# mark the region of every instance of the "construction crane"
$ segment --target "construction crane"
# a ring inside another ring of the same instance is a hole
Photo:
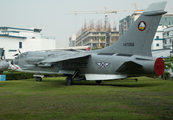
[[[68,11],[70,12],[66,14],[76,14],[74,15],[81,14],[104,14],[105,16],[105,22],[104,20],[105,24],[105,30],[108,22],[108,18],[107,15],[111,13],[115,13],[116,14],[118,12],[134,12],[145,11],[145,9],[142,9],[138,10],[137,8],[137,4],[135,3],[131,4],[135,6],[135,11],[133,10],[117,10],[113,11],[111,10],[107,10],[107,7],[103,8],[106,10],[98,10],[92,11],[94,10],[89,10],[75,11]]]
[[[105,22],[104,20],[105,24],[105,28],[106,30],[106,26],[108,22],[108,19],[107,14],[114,13],[116,14],[118,12],[130,12],[135,10],[123,10],[109,11],[108,12],[107,8],[106,6],[104,11],[103,10],[97,11],[99,10],[91,11],[93,10],[89,10],[75,11],[68,11],[70,12],[66,14],[76,14],[74,15],[81,14],[103,14],[104,12],[105,17]]]
[[[137,8],[137,4],[135,3],[131,4],[135,6],[135,12],[144,11],[146,10],[144,9],[142,9],[138,10]],[[139,6],[139,5],[138,4],[138,6]]]

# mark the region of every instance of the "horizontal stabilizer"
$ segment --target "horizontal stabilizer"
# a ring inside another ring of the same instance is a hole
[[[133,69],[139,68],[143,66],[132,61],[127,61],[129,62],[126,62],[119,67],[116,71],[117,72],[127,72],[132,70]]]
[[[41,63],[54,62],[58,62],[68,60],[77,59],[78,58],[89,57],[91,54],[86,53],[82,52],[76,52],[78,53],[74,52],[70,54],[59,54],[59,56],[55,57],[50,57],[40,62]]]

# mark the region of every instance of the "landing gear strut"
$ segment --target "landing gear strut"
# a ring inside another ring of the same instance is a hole
[[[73,81],[78,81],[85,80],[85,77],[83,76],[79,76],[78,73],[79,72],[77,68],[73,75],[68,76],[66,79],[66,84],[68,85],[72,85],[73,83]]]

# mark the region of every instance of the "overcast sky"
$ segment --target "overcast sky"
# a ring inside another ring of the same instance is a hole
[[[68,47],[69,41],[69,37],[77,32],[83,25],[84,25],[85,19],[88,24],[90,20],[94,20],[95,23],[99,20],[105,21],[104,20],[104,14],[77,14],[79,15],[65,14],[72,10],[104,10],[104,7],[107,7],[108,10],[135,10],[134,4],[133,6],[132,3],[136,3],[138,9],[146,9],[151,3],[160,1],[162,0],[0,0],[0,26],[14,27],[27,28],[34,28],[32,27],[42,28],[42,32],[43,36],[47,36],[54,37],[57,41],[57,46],[60,47]],[[108,18],[109,22],[113,25],[113,23],[115,20],[118,28],[119,23],[119,19],[120,20],[127,16],[132,14],[134,12],[119,12],[116,14],[108,14]],[[173,13],[173,0],[167,0],[167,5],[165,10],[169,13]]]

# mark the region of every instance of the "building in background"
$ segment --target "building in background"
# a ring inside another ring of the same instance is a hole
[[[23,28],[5,27],[0,27],[0,48],[4,50],[5,50],[5,57],[7,60],[11,60],[14,59],[14,54],[18,53],[18,51],[19,49],[22,53],[27,51],[31,51],[46,50],[55,49],[55,38],[51,37],[46,37],[42,36],[41,31],[43,29],[37,28],[27,29]]]
[[[158,30],[156,33],[155,37],[153,41],[153,43],[155,42],[156,44],[155,45],[160,48],[158,50],[157,48],[152,50],[153,56],[156,57],[167,57],[171,55],[173,55],[173,26],[169,26],[169,25],[167,26],[163,26],[162,31],[160,31],[160,35],[158,37]],[[159,30],[159,27],[158,28]]]
[[[91,46],[91,48],[102,48],[108,46],[109,46],[115,42],[119,39],[119,33],[116,29],[115,24],[112,30],[110,23],[107,23],[103,26],[101,21],[96,22],[95,24],[95,26],[93,21],[90,21],[89,25],[87,27],[85,22],[84,27],[84,28],[82,27],[77,33],[76,42],[76,46]]]
[[[69,39],[69,47],[75,47],[76,45],[76,35],[72,35]]]
[[[173,26],[172,26],[165,28],[163,33],[164,43],[163,44],[164,48],[171,48],[172,51],[173,47]]]
[[[168,26],[164,26],[160,24],[159,25],[156,32],[155,36],[153,40],[153,42],[151,46],[152,53],[153,57],[166,57],[170,55],[170,48],[168,48],[164,47],[164,44],[165,40],[163,35],[164,31],[167,27]]]
[[[159,50],[164,48],[163,46],[164,40],[163,35],[164,29],[167,27],[162,25],[163,24],[159,24],[159,25],[156,32],[155,36],[153,40],[153,42],[151,46],[151,50]]]
[[[136,21],[138,17],[143,13],[141,12],[137,12],[133,13],[133,14],[126,17],[119,21],[119,35],[122,36],[127,30],[134,22],[135,21]]]
[[[104,47],[109,46],[115,42],[119,39],[119,32],[115,31],[108,32],[106,31],[89,30],[85,30],[77,37],[76,42],[76,46],[91,46],[93,48],[100,47]]]

